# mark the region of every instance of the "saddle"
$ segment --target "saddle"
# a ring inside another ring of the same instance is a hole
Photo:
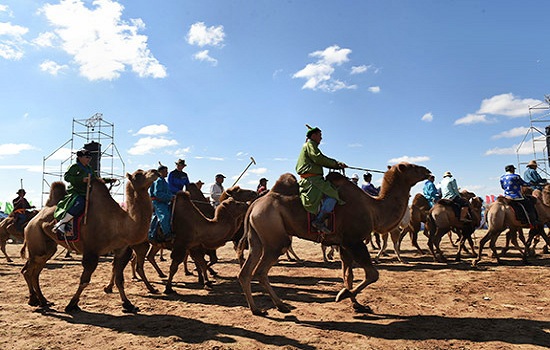
[[[517,220],[523,225],[529,225],[530,223],[527,210],[521,201],[518,201],[514,200],[501,196],[497,199],[505,203],[511,207],[516,219]]]
[[[78,216],[73,218],[72,222],[65,224],[65,233],[63,233],[58,230],[56,231],[57,239],[58,241],[69,242],[79,242],[81,235],[81,229],[82,221],[84,217],[84,212]]]
[[[441,204],[448,207],[452,208],[454,212],[457,219],[461,218],[460,217],[461,206],[457,203],[451,200],[447,199],[440,199],[437,203]]]

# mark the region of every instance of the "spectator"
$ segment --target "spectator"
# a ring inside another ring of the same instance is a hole
[[[210,191],[210,197],[213,203],[213,206],[216,207],[220,204],[219,199],[222,194],[224,191],[223,183],[225,178],[226,177],[222,174],[217,174],[215,177],[215,183],[211,186]]]
[[[269,181],[265,178],[261,178],[257,187],[257,192],[259,195],[263,194],[263,193],[268,191],[267,186],[267,182]]]

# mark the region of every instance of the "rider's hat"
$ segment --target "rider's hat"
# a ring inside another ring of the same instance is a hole
[[[538,166],[536,161],[534,160],[532,160],[525,166],[530,167],[536,167]]]

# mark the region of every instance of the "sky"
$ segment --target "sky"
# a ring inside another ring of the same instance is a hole
[[[543,178],[547,167],[544,133],[547,125],[550,63],[548,1],[456,1],[434,0],[409,1],[245,0],[166,0],[160,1],[68,0],[60,1],[0,0],[0,202],[12,201],[22,182],[29,200],[39,207],[44,201],[42,188],[70,166],[70,155],[89,140],[78,137],[87,121],[93,126],[109,125],[101,147],[115,149],[116,157],[101,168],[118,174],[157,167],[160,161],[171,169],[179,158],[185,159],[190,181],[203,180],[207,192],[217,173],[225,174],[227,188],[249,167],[237,184],[254,190],[262,176],[267,178],[269,188],[283,172],[295,173],[295,163],[306,136],[307,124],[323,130],[322,153],[354,167],[379,170],[402,161],[423,165],[433,172],[438,183],[446,170],[452,172],[460,187],[482,196],[501,193],[499,181],[506,164],[515,164],[522,175],[527,161],[538,158]],[[374,173],[373,182],[379,186],[382,174]],[[362,177],[363,171],[347,169],[347,176],[357,173]],[[421,184],[411,189],[411,196],[421,191]]]

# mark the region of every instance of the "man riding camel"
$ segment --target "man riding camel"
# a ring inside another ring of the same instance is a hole
[[[322,131],[317,127],[309,128],[306,135],[307,139],[301,150],[296,166],[296,172],[300,175],[300,179],[298,183],[300,188],[300,198],[305,209],[310,213],[317,214],[316,218],[311,223],[314,228],[323,233],[328,233],[332,232],[325,226],[325,220],[332,211],[337,203],[341,205],[346,203],[340,199],[337,191],[330,182],[326,181],[323,176],[323,167],[335,169],[342,169],[348,166],[344,163],[323,155],[319,148],[322,138]]]
[[[104,183],[105,181],[99,177],[90,164],[92,157],[91,151],[82,149],[77,152],[77,161],[68,168],[64,175],[64,180],[70,183],[67,190],[68,194],[57,206],[54,216],[58,221],[54,227],[54,232],[59,231],[63,233],[67,233],[67,223],[70,227],[71,218],[77,217],[85,211],[86,197],[88,182],[91,177],[96,178]]]

